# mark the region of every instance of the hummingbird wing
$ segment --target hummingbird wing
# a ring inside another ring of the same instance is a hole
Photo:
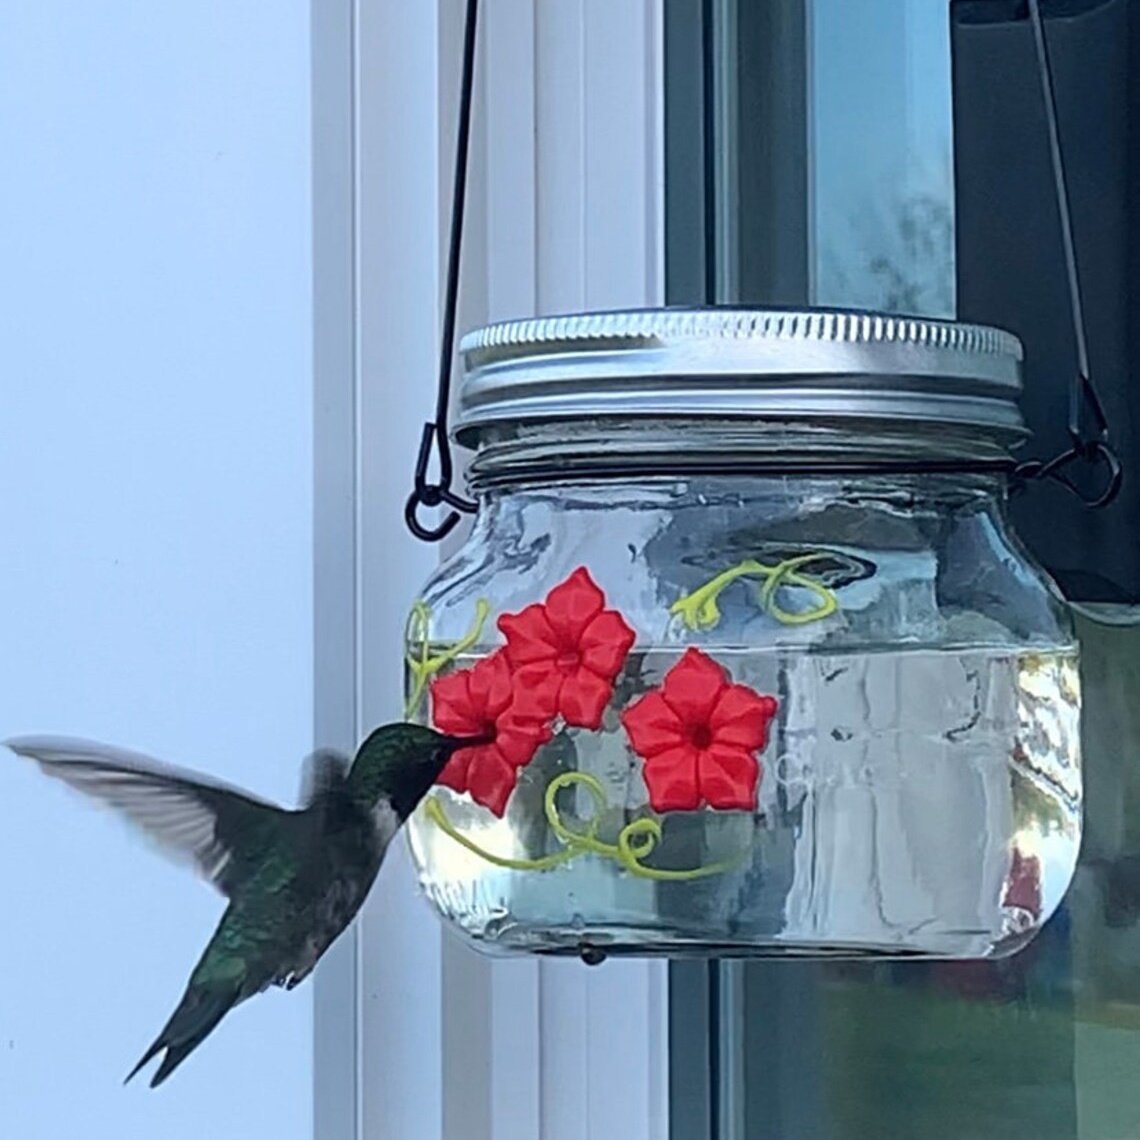
[[[321,795],[332,792],[343,787],[348,776],[350,768],[350,758],[343,753],[332,749],[319,749],[306,757],[303,767],[301,794],[301,803],[306,806],[310,805]]]
[[[38,763],[42,771],[116,809],[144,831],[167,855],[190,865],[228,897],[246,879],[275,841],[289,831],[298,814],[196,773],[181,770],[150,757],[105,744],[70,738],[38,736],[16,738],[3,742],[11,750]]]

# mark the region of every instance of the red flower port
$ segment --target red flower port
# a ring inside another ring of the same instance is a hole
[[[436,678],[431,687],[434,726],[451,735],[474,735],[490,737],[489,743],[454,752],[437,781],[459,792],[469,792],[472,798],[501,818],[509,797],[517,783],[519,769],[529,763],[541,745],[551,738],[549,705],[541,703],[542,695],[515,686],[508,663],[501,650],[467,669]]]
[[[703,802],[716,809],[755,810],[761,769],[756,754],[767,745],[769,725],[779,707],[774,697],[761,695],[746,686],[732,683],[725,670],[707,655],[691,647],[667,674],[661,687],[646,694],[623,713],[621,718],[634,750],[644,758],[644,774],[652,806],[655,811],[696,810]]]
[[[635,634],[619,613],[605,608],[605,596],[584,567],[575,570],[564,582],[552,589],[543,603],[532,604],[519,613],[500,617],[498,624],[507,641],[503,651],[512,669],[517,690],[533,692],[536,703],[548,706],[569,725],[597,730],[601,724],[603,711],[612,694],[615,680],[634,642]]]

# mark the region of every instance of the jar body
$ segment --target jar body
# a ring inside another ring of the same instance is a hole
[[[506,658],[504,681],[530,701],[582,667],[582,692],[567,682],[529,756],[512,749],[468,766],[425,800],[407,828],[421,886],[442,916],[489,952],[998,957],[1024,945],[1057,906],[1075,867],[1081,824],[1078,658],[1062,601],[1007,530],[1001,486],[992,476],[881,475],[852,477],[718,475],[504,488],[485,494],[472,536],[428,584],[408,626],[408,716],[446,729],[446,706],[478,662]],[[542,656],[550,638],[572,641]]]

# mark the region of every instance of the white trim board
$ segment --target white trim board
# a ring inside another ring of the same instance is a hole
[[[356,307],[354,86],[355,82],[355,0],[313,0],[310,16],[312,57],[314,476],[314,740],[349,752],[357,737],[356,589],[357,577],[355,411],[357,370],[355,344]],[[335,1140],[355,1140],[358,1130],[356,975],[360,926],[354,925],[332,948],[315,973],[313,988],[314,1014],[313,1136]]]

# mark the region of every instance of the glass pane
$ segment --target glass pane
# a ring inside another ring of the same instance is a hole
[[[678,1140],[843,1140],[875,1136],[971,1140],[1124,1140],[1140,1133],[1140,882],[1140,606],[1084,606],[1077,615],[1085,706],[1085,836],[1076,879],[1060,909],[1026,951],[997,963],[675,963],[672,969],[673,1136]],[[689,0],[689,37],[672,36],[688,50],[670,55],[666,88],[670,175],[687,170],[693,192],[669,217],[670,302],[837,305],[954,317],[957,283],[949,5],[943,0],[773,0],[765,5]],[[1068,0],[1044,7],[1073,43],[1084,43],[1079,16],[1087,9],[1127,9],[1140,30],[1140,0]],[[1101,306],[1094,316],[1093,353],[1127,350],[1119,311]],[[1024,19],[1024,4],[981,1],[967,5],[986,21]],[[1119,171],[1090,164],[1081,176],[1115,204]],[[1055,225],[1051,183],[1045,178],[1028,216]],[[1107,240],[1081,260],[1084,274],[1122,246]],[[1040,100],[1034,72],[1032,80],[1003,98]],[[1125,545],[1135,542],[1135,513],[1115,530]],[[1000,182],[1001,153],[986,156],[988,176]],[[1084,71],[1061,62],[1063,80],[1078,85]],[[681,103],[700,132],[679,130]],[[985,262],[984,250],[969,246],[974,271]],[[1010,56],[1011,66],[1032,65],[1030,53]],[[1035,888],[1029,875],[1021,887],[1031,902]],[[706,175],[703,189],[691,178],[694,168]]]
[[[816,304],[889,310],[927,316],[953,316],[955,305],[954,213],[949,19],[946,0],[849,0],[677,0],[666,7],[667,255],[669,301],[777,305]]]
[[[808,90],[811,182],[812,300],[819,305],[864,308],[950,318],[955,312],[950,47],[947,0],[810,0]]]

